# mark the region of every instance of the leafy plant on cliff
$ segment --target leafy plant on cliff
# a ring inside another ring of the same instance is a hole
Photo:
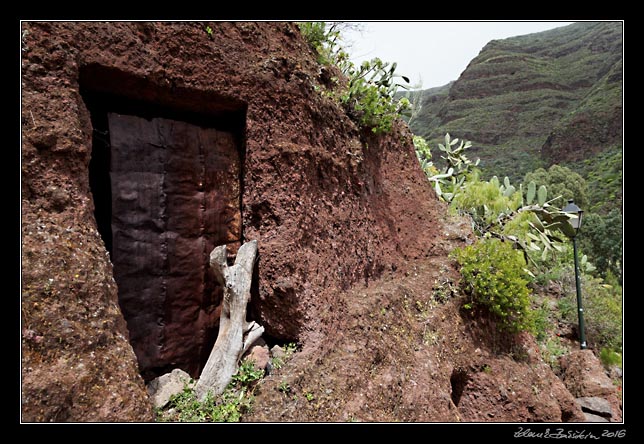
[[[316,22],[299,22],[298,25],[300,31],[307,42],[318,54],[318,62],[325,65],[334,64],[341,59],[349,56],[340,49],[338,41],[342,38],[338,27],[338,23]]]
[[[409,78],[395,75],[396,63],[389,64],[382,61],[377,57],[369,61],[364,61],[358,68],[351,62],[346,62],[343,71],[349,78],[348,88],[340,97],[342,103],[348,107],[350,111],[349,115],[358,120],[361,125],[370,128],[375,133],[386,133],[390,131],[394,121],[400,117],[404,111],[410,107],[410,102],[406,97],[395,101],[395,93],[399,87],[407,88],[406,86],[395,81],[395,77],[400,77],[404,82],[409,83]]]
[[[358,66],[351,62],[347,53],[340,44],[341,37],[338,25],[342,22],[301,22],[297,24],[305,39],[318,55],[318,63],[336,65],[347,78],[347,85],[341,85],[341,91],[337,94],[332,93],[345,107],[350,117],[360,125],[370,129],[376,134],[389,132],[395,120],[399,118],[411,106],[408,98],[396,99],[395,94],[399,87],[408,88],[409,81],[408,77],[396,75],[396,63],[389,64],[377,58],[364,62]],[[396,79],[401,79],[403,83],[399,83]]]
[[[450,202],[462,187],[467,175],[471,173],[478,164],[479,160],[472,162],[464,153],[472,144],[468,141],[461,140],[460,143],[458,138],[452,139],[448,132],[444,139],[444,144],[439,143],[438,147],[441,152],[445,154],[440,157],[447,163],[442,172],[438,172],[434,166],[434,171],[426,168],[434,164],[430,163],[431,155],[427,142],[421,137],[415,135],[414,142],[416,149],[417,155],[422,166],[434,188],[437,195],[444,200]]]

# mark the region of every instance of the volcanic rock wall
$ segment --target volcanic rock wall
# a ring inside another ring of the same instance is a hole
[[[139,373],[146,360],[135,355],[139,337],[156,361],[151,371],[183,365],[197,377],[199,362],[214,340],[219,299],[215,295],[192,295],[193,302],[153,296],[135,309],[138,291],[111,266],[116,256],[114,198],[93,196],[90,184],[90,160],[99,158],[95,149],[103,132],[96,125],[96,110],[114,103],[146,109],[146,119],[172,117],[180,121],[199,120],[201,126],[229,130],[238,138],[241,240],[259,240],[257,278],[250,310],[252,317],[266,327],[266,334],[274,339],[312,341],[322,328],[320,313],[331,323],[336,293],[358,282],[367,284],[384,271],[395,269],[405,260],[427,254],[441,226],[436,217],[439,205],[417,164],[409,131],[399,128],[390,136],[378,138],[361,132],[334,101],[316,92],[323,80],[314,56],[293,23],[33,23],[22,24],[22,416],[24,421],[127,421],[152,419],[152,411]],[[200,343],[182,341],[193,333]],[[109,190],[122,183],[113,176]],[[222,228],[205,225],[203,233]],[[104,97],[97,106],[91,97]],[[109,171],[105,164],[96,171]],[[169,233],[167,224],[158,229]]]

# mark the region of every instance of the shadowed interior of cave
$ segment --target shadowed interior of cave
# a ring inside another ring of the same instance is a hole
[[[454,405],[458,407],[461,397],[466,386],[469,380],[469,374],[465,369],[457,368],[452,371],[450,382],[452,390],[451,397]]]
[[[137,357],[140,371],[146,381],[175,368],[181,368],[197,379],[216,340],[222,291],[209,268],[209,254],[216,245],[227,244],[234,254],[242,241],[241,206],[245,117],[245,109],[198,113],[142,101],[125,98],[121,95],[98,93],[89,88],[80,91],[91,116],[93,132],[89,179],[94,201],[97,226],[114,267],[114,277],[118,286],[119,304],[128,326],[130,341]]]

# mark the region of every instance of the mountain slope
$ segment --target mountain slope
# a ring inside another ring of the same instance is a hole
[[[451,87],[441,103],[432,102],[430,107],[421,111],[411,123],[412,130],[435,144],[447,133],[473,141],[473,156],[481,156],[483,173],[521,179],[527,171],[560,162],[575,165],[589,178],[598,166],[592,159],[581,167],[577,162],[599,156],[621,152],[622,122],[622,24],[618,22],[582,22],[548,31],[489,42]]]
[[[413,114],[409,123],[412,128],[415,128],[415,121],[424,122],[428,127],[440,125],[437,114],[444,103],[454,82],[452,81],[445,85],[420,91],[410,91],[400,95],[400,97],[407,96],[410,101],[414,102],[418,101],[419,109]],[[421,94],[421,98],[416,98],[417,94]]]

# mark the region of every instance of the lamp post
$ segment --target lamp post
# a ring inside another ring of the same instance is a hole
[[[576,237],[581,227],[583,212],[576,204],[575,206],[573,199],[569,199],[567,205],[561,210],[574,216],[569,219],[569,222],[573,229],[574,234],[571,238],[573,243],[575,272],[576,290],[578,313],[580,348],[585,350],[587,345],[586,343],[583,309],[581,294],[580,275],[578,260]]]

